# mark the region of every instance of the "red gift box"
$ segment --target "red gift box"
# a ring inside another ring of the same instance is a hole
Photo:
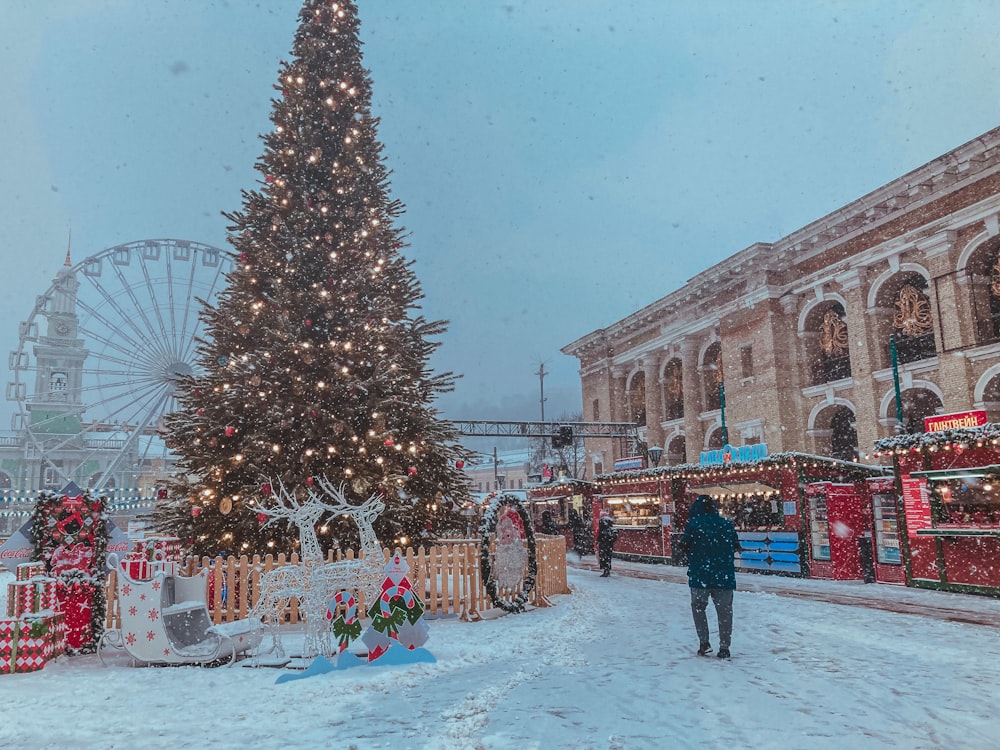
[[[144,556],[140,557],[137,553],[131,552],[122,560],[120,564],[125,573],[134,580],[138,581],[149,580],[152,576],[152,565]]]
[[[23,563],[16,566],[15,575],[17,581],[26,581],[36,577],[44,577],[46,574],[45,563],[40,561],[32,561],[34,562]]]
[[[134,541],[129,557],[141,557],[151,562],[156,561],[180,562],[180,539],[176,537],[149,537],[144,539]]]
[[[50,631],[54,624],[49,616],[30,620],[11,618],[0,619],[0,674],[21,673],[41,670],[54,653],[54,645]]]
[[[45,611],[53,611],[58,609],[56,587],[56,579],[50,578],[37,577],[30,580],[8,582],[7,617],[17,618],[27,614],[33,614]]]

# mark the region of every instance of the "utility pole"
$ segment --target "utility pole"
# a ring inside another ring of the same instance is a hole
[[[546,400],[544,394],[544,378],[546,374],[544,367],[544,362],[540,363],[538,372],[536,373],[539,377],[540,385],[540,402],[541,422],[545,421],[544,405]]]

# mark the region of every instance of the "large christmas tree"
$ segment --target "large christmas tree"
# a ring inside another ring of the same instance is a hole
[[[155,526],[190,541],[198,554],[292,552],[298,537],[297,529],[262,525],[254,504],[267,504],[276,482],[304,497],[318,475],[344,484],[359,501],[380,491],[388,507],[375,527],[383,544],[418,543],[458,528],[452,504],[466,500],[467,486],[460,464],[467,457],[452,426],[431,407],[436,395],[453,387],[454,375],[431,373],[428,361],[446,324],[427,321],[416,312],[423,294],[409,262],[400,255],[404,231],[394,224],[403,206],[389,197],[388,178],[371,110],[371,82],[362,60],[355,3],[305,0],[290,62],[282,63],[264,155],[256,166],[263,176],[260,189],[243,193],[243,211],[227,215],[237,262],[216,305],[203,311],[207,334],[199,349],[200,374],[182,380],[178,390],[180,409],[166,420],[170,446],[179,454],[182,475],[168,485],[168,497],[154,516]],[[327,546],[354,546],[357,531],[338,519],[326,519],[319,533]]]

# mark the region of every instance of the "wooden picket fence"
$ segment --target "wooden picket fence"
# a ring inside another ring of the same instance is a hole
[[[405,558],[410,568],[408,576],[415,591],[423,596],[426,617],[456,616],[467,621],[480,620],[483,612],[493,609],[480,574],[480,546],[477,540],[449,540],[428,548],[406,549]],[[275,556],[188,558],[182,566],[182,575],[192,575],[208,567],[207,602],[213,621],[217,624],[246,618],[258,595],[261,574],[286,564],[298,564],[298,554],[292,553],[288,558],[282,553]],[[568,593],[565,540],[562,536],[536,535],[537,577],[529,602],[536,606],[549,606],[549,596]],[[120,614],[117,596],[117,570],[110,573],[106,590],[107,602],[106,628],[120,629]],[[284,619],[288,623],[298,623],[300,619],[298,600],[292,598]],[[356,557],[350,549],[345,555],[329,553],[328,562]],[[359,612],[368,611],[360,592]],[[382,551],[387,561],[393,552],[386,549]]]

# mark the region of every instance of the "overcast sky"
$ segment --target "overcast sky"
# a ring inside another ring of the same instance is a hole
[[[642,0],[359,0],[366,66],[370,68],[394,197],[402,200],[429,316],[452,321],[435,364],[464,374],[457,392],[441,402],[453,418],[534,419],[539,415],[538,363],[546,365],[547,418],[580,406],[577,362],[559,353],[560,347],[663,296],[706,267],[756,242],[776,239],[1000,124],[1000,3],[963,1],[737,2]],[[292,0],[0,0],[0,248],[6,287],[0,298],[0,348],[16,348],[18,327],[62,263],[71,229],[74,260],[135,239],[173,237],[226,247],[223,212],[241,208],[240,189],[254,187],[278,64],[289,52],[301,3]]]

